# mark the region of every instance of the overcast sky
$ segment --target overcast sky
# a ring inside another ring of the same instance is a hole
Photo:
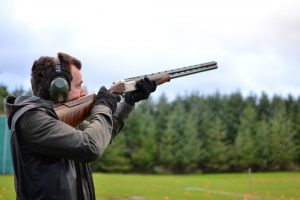
[[[240,90],[244,95],[253,94],[260,95],[263,91],[268,94],[286,96],[290,94],[298,98],[300,91],[300,59],[300,0],[294,0],[148,0],[112,0],[106,1],[96,0],[0,0],[0,82],[8,87],[10,91],[18,87],[30,88],[30,72],[33,61],[42,56],[53,56],[60,51],[67,53],[80,59],[83,64],[82,72],[84,77],[84,84],[90,92],[96,92],[101,85],[109,86],[113,82],[124,78],[207,62],[214,61],[218,63],[219,69],[174,80],[159,87],[156,96],[164,92],[169,98],[194,92],[201,94],[212,94],[218,91],[223,94],[229,94]]]

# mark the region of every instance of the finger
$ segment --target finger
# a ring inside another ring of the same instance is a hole
[[[144,79],[148,89],[150,92],[154,92],[156,89],[156,82],[153,80],[151,80],[146,76]]]
[[[103,91],[103,92],[107,92],[107,90],[105,86],[102,86],[99,90],[98,92]]]
[[[146,82],[150,82],[150,79],[146,76],[145,75],[144,79]]]
[[[152,88],[151,87],[151,92],[154,92],[156,90],[157,86],[157,84],[155,80],[151,80],[151,84]]]
[[[146,75],[144,79],[144,84],[145,84],[149,91],[150,93],[152,89],[152,82]]]
[[[147,76],[143,79],[145,83],[150,85],[151,83],[151,81]]]
[[[142,80],[136,83],[137,90],[145,93],[149,93],[150,91],[147,86],[147,85],[143,79]]]
[[[119,102],[121,101],[121,96],[116,94],[114,95],[118,103]]]

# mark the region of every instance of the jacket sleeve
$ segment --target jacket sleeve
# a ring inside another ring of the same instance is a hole
[[[113,116],[113,124],[112,139],[118,134],[123,127],[125,122],[128,118],[130,113],[134,108],[135,107],[131,105],[126,103],[125,101],[121,101],[123,102],[119,102],[116,110]]]
[[[113,133],[112,137],[115,137],[120,131],[123,127],[130,113],[134,108],[135,106],[130,105],[125,102],[119,102],[116,111],[113,116],[113,129],[112,133]],[[79,124],[78,129],[83,130],[89,125],[89,122],[85,120]]]
[[[111,111],[107,106],[101,105],[97,105],[92,109],[91,116],[91,120],[87,127],[83,130],[77,130],[63,122],[56,119],[48,114],[45,110],[37,109],[28,112],[23,115],[18,123],[18,126],[21,131],[21,136],[24,143],[26,145],[33,151],[45,155],[60,158],[65,158],[83,162],[89,162],[96,159],[102,155],[110,142],[112,136],[113,124],[113,119]]]

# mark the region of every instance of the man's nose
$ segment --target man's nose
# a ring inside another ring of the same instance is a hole
[[[86,92],[84,88],[82,88],[81,93],[81,97],[84,96],[86,96]]]

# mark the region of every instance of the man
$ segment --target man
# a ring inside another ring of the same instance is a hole
[[[155,92],[156,86],[155,81],[151,81],[146,77],[136,83],[137,91],[125,93],[125,101],[119,102],[121,98],[117,95],[109,93],[105,87],[101,88],[96,96],[90,116],[90,121],[80,124],[78,130],[72,127],[59,120],[53,108],[56,102],[75,100],[87,94],[82,86],[81,63],[78,59],[64,53],[58,53],[58,57],[41,57],[35,61],[32,67],[31,80],[33,96],[7,97],[4,102],[9,126],[11,130],[11,147],[15,176],[15,180],[16,198],[24,200],[31,199],[56,199],[71,200],[95,199],[95,194],[91,170],[89,163],[102,155],[114,136],[119,132],[128,116],[133,109],[136,102],[148,98],[151,92]],[[59,90],[68,88],[65,92]]]

